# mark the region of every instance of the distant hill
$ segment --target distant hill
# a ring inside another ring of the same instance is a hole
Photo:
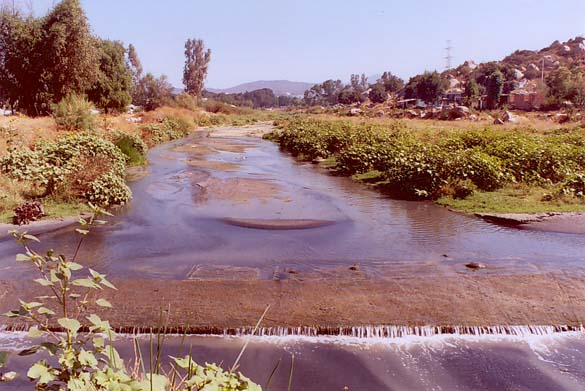
[[[467,61],[456,68],[443,72],[443,76],[454,78],[462,81],[466,80],[483,67],[493,64],[497,64],[506,69],[517,80],[517,84],[522,84],[523,81],[531,81],[540,79],[544,74],[545,78],[549,73],[561,67],[565,67],[571,69],[579,67],[585,67],[585,37],[579,36],[564,42],[555,41],[549,46],[539,50],[518,50],[499,61],[477,64],[472,61]]]
[[[229,94],[234,93],[240,93],[252,91],[265,88],[271,89],[275,95],[280,96],[286,95],[295,96],[302,96],[306,90],[312,87],[315,83],[296,82],[285,80],[272,80],[270,81],[257,81],[245,83],[231,88],[221,89],[207,88],[208,91],[215,93],[225,93]]]

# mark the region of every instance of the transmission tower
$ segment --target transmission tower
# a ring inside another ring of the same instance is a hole
[[[447,70],[451,69],[452,65],[452,61],[453,57],[452,54],[452,50],[453,48],[451,44],[451,40],[447,40],[447,45],[445,49],[446,53],[445,59],[446,63],[446,67],[445,69]]]

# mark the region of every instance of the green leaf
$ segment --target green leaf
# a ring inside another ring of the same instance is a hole
[[[30,302],[26,303],[21,301],[21,303],[23,306],[23,307],[27,309],[27,310],[32,309],[39,307],[41,307],[43,304],[39,302]]]
[[[95,283],[92,279],[86,278],[82,279],[73,280],[72,283],[75,286],[79,286],[88,288],[93,289],[98,289],[99,285]]]
[[[31,240],[36,242],[40,242],[40,240],[36,237],[32,235],[26,234],[24,234],[23,237],[24,239]]]
[[[101,337],[97,337],[93,338],[93,344],[96,349],[103,349],[105,346],[105,339]]]
[[[180,368],[185,369],[193,368],[197,366],[197,365],[194,361],[191,356],[188,355],[183,358],[181,358],[171,357]]]
[[[139,391],[165,391],[169,385],[169,380],[165,376],[156,374],[146,374],[146,380],[139,383]]]
[[[54,284],[54,283],[50,281],[45,278],[41,278],[33,280],[42,286],[53,286]]]
[[[28,336],[30,338],[38,338],[42,336],[43,334],[44,333],[37,328],[39,327],[34,326],[29,329]]]
[[[75,262],[68,262],[66,266],[67,267],[72,270],[75,271],[77,271],[83,269],[83,267],[82,265]]]
[[[90,232],[89,230],[77,229],[75,231],[80,234],[84,236],[85,236]]]
[[[50,368],[47,365],[45,361],[39,361],[31,367],[27,373],[27,376],[31,379],[38,379],[38,384],[47,384],[54,380],[54,376],[51,372]]]
[[[93,353],[87,351],[82,349],[79,354],[78,357],[79,360],[82,365],[88,366],[93,368],[94,367],[98,364],[97,360],[93,354]]]
[[[101,282],[101,284],[111,289],[116,290],[117,290],[117,288],[107,280],[104,277]]]
[[[75,319],[65,318],[61,318],[56,321],[62,326],[62,327],[66,329],[75,334],[76,334],[81,327],[81,326],[80,322]]]
[[[31,260],[32,259],[31,256],[24,254],[17,254],[16,257],[16,261],[19,262],[27,262]]]
[[[100,298],[101,299],[96,300],[96,304],[99,306],[108,308],[112,308],[112,307],[111,303],[104,299]]]
[[[10,353],[5,351],[0,351],[0,368],[4,367],[7,364]]]
[[[45,307],[42,307],[37,310],[37,311],[39,314],[46,315],[55,315],[55,312],[50,309],[49,309]]]

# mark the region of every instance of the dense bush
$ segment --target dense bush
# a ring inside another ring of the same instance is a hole
[[[85,197],[90,201],[95,204],[104,206],[125,204],[133,196],[130,189],[126,184],[123,177],[116,175],[112,172],[108,172],[89,183],[89,185]]]
[[[68,95],[52,107],[53,116],[58,127],[63,130],[70,131],[86,131],[93,130],[95,125],[95,120],[92,111],[95,107],[84,97],[73,94]]]
[[[441,162],[443,166],[441,173],[442,178],[458,180],[469,180],[475,184],[479,189],[488,191],[495,190],[501,187],[511,179],[502,162],[498,157],[492,156],[483,152],[477,148],[460,151],[457,155],[449,155],[441,158]]]
[[[585,174],[581,173],[572,176],[565,181],[562,185],[561,189],[561,193],[565,195],[570,195],[578,197],[585,197]]]
[[[309,159],[335,155],[338,170],[347,175],[361,174],[374,170],[380,172],[385,185],[393,192],[404,196],[418,198],[432,198],[447,194],[462,198],[476,190],[492,191],[511,183],[533,183],[543,185],[563,185],[564,194],[583,195],[580,185],[585,172],[585,135],[577,129],[544,136],[528,133],[488,130],[469,130],[449,133],[445,132],[431,137],[426,132],[416,132],[394,126],[385,127],[345,121],[335,121],[298,118],[280,124],[283,129],[266,136],[294,155]]]
[[[127,158],[128,164],[133,165],[141,165],[146,163],[146,153],[148,149],[146,144],[137,134],[119,132],[115,132],[111,137],[112,141]]]
[[[13,150],[0,160],[0,168],[3,173],[19,181],[29,181],[35,183],[42,196],[75,197],[91,200],[104,205],[119,204],[126,202],[130,199],[131,195],[129,188],[125,185],[124,180],[125,167],[127,158],[114,144],[94,134],[86,133],[70,134],[55,141],[41,141],[37,143],[34,150],[26,148]],[[111,186],[106,188],[99,185],[105,182]]]
[[[191,131],[194,125],[183,119],[167,117],[156,123],[148,124],[141,127],[140,129],[142,133],[142,139],[146,140],[147,144],[154,145],[184,137]]]

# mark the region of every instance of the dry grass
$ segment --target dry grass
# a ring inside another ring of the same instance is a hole
[[[58,134],[57,128],[53,117],[44,117],[32,118],[24,116],[0,116],[0,155],[4,153],[10,146],[31,146],[39,139],[50,139],[55,138]]]

